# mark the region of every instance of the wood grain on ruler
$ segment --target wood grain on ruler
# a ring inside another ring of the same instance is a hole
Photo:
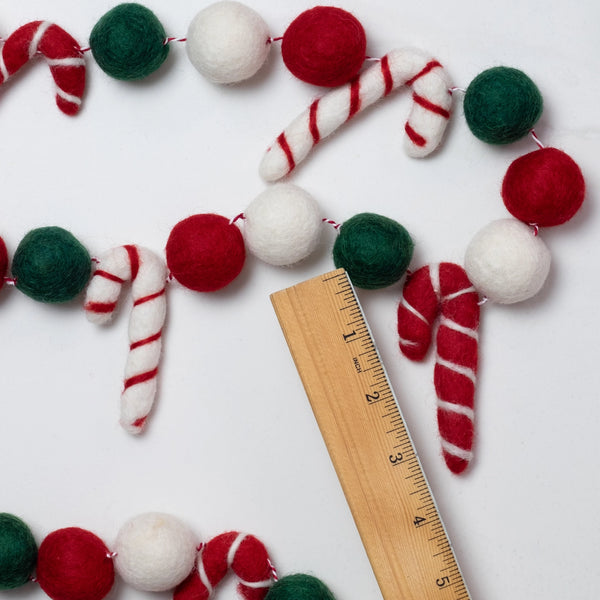
[[[383,596],[387,600],[466,600],[470,598],[431,493],[354,290],[344,271],[340,269],[273,294],[271,299],[304,386]]]

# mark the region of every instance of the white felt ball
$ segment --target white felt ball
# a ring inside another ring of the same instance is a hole
[[[465,257],[465,268],[470,280],[479,292],[491,300],[499,303],[510,304],[525,300],[533,296],[541,289],[549,272],[551,260],[550,252],[539,236],[535,236],[532,228],[520,221],[508,218],[492,222],[479,231],[468,246]]]
[[[186,525],[171,515],[160,513],[147,513],[135,517],[125,523],[118,533],[114,548],[116,553],[115,566],[122,578],[134,588],[144,591],[167,591],[181,583],[193,570],[197,553],[197,538]]]
[[[252,9],[238,2],[227,0],[223,0],[205,8],[195,16],[188,28],[186,46],[188,57],[196,69],[209,80],[218,83],[235,83],[249,78],[255,74],[265,62],[270,49],[268,28],[261,16]]]
[[[276,266],[284,266],[293,264],[309,256],[318,244],[323,227],[319,206],[309,193],[296,185],[285,183],[280,183],[269,187],[252,201],[244,213],[244,237],[249,251],[263,261]]]

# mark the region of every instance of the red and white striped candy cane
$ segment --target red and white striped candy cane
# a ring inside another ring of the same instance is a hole
[[[130,346],[125,369],[124,390],[121,397],[121,424],[128,431],[135,434],[142,431],[153,404],[156,393],[158,368],[161,350],[162,331],[166,315],[166,293],[167,269],[164,261],[150,250],[133,244],[114,248],[101,257],[88,287],[84,306],[89,320],[99,324],[104,324],[110,321],[115,311],[123,283],[132,281],[133,306],[129,322],[129,336]]]
[[[207,600],[212,594],[215,588],[231,569],[239,579],[238,591],[245,600],[263,600],[276,578],[276,574],[265,547],[255,536],[237,532],[228,532],[217,536],[208,542],[199,552],[197,568],[185,581],[176,588],[173,596],[174,600]]]
[[[398,49],[392,51],[349,83],[334,90],[316,100],[281,133],[265,154],[260,165],[260,174],[266,181],[275,181],[288,174],[306,157],[315,145],[357,114],[402,85],[410,86],[413,91],[413,102],[405,128],[405,150],[411,157],[423,157],[431,153],[440,143],[449,118],[452,100],[448,75],[440,63],[425,53],[412,49]]]
[[[9,77],[13,75],[30,60],[39,54],[45,57],[57,87],[56,94],[56,103],[60,110],[68,115],[74,115],[79,111],[85,87],[86,74],[85,61],[80,46],[75,39],[59,26],[46,21],[34,21],[22,26],[7,38],[0,51],[0,84],[5,82]]]
[[[398,328],[400,348],[404,355],[413,360],[423,359],[430,345],[433,326],[439,313],[440,318],[436,338],[437,351],[434,372],[434,383],[438,398],[437,407],[437,416],[443,454],[446,463],[451,471],[458,474],[465,470],[472,458],[474,431],[474,399],[478,357],[479,296],[462,267],[452,263],[443,263],[423,267],[411,275],[404,287],[398,310]]]

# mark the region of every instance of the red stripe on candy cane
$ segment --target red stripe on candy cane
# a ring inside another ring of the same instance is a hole
[[[116,306],[116,302],[103,303],[99,302],[87,302],[84,307],[86,311],[101,314],[106,314],[111,313],[115,310]]]
[[[472,457],[474,434],[474,401],[478,356],[479,297],[463,268],[450,262],[423,267],[412,274],[405,284],[398,310],[398,329],[400,349],[405,356],[414,360],[422,360],[429,347],[435,320],[439,317],[436,339],[436,360],[434,370],[434,384],[438,398],[437,416],[443,456],[449,469],[456,474],[463,472],[467,467]]]
[[[112,274],[102,270],[97,269],[94,273],[93,276],[98,276],[120,284],[124,284],[124,280]]]
[[[158,373],[158,369],[156,368],[150,371],[136,375],[125,380],[124,385],[124,389],[126,390],[133,386],[141,384],[156,378]]]
[[[317,114],[318,110],[319,98],[311,104],[310,108],[309,123],[309,127],[312,138],[315,145],[320,141],[320,133],[318,128],[317,119]]]
[[[138,299],[134,301],[134,306],[138,306],[144,303],[149,302],[165,294],[166,292],[166,288],[164,288],[158,292],[152,294]]]
[[[162,336],[162,330],[155,334],[144,339],[134,342],[130,344],[130,350],[133,350],[137,348],[160,340]]]
[[[143,429],[146,423],[147,419],[147,417],[142,417],[133,422],[132,426],[136,429]]]
[[[394,90],[393,84],[393,80],[389,65],[389,59],[387,55],[382,58],[380,62],[380,66],[383,78],[385,85],[384,96],[388,95]]]
[[[409,123],[405,123],[405,130],[408,136],[412,142],[416,145],[420,147],[424,147],[427,142],[426,138],[420,135],[411,127]]]
[[[356,114],[359,112],[361,106],[360,89],[360,81],[357,77],[350,85],[350,103],[349,107],[348,120],[352,118]]]
[[[450,117],[450,112],[444,108],[437,105],[431,102],[425,98],[413,92],[413,100],[418,104],[424,108],[447,119],[451,118]]]
[[[289,168],[289,172],[295,168],[295,163],[293,155],[290,147],[286,138],[285,133],[281,133],[277,140],[279,145],[285,154]]]
[[[431,72],[435,68],[443,66],[436,60],[432,60],[426,64],[424,68],[420,71],[413,77],[406,82],[406,85],[411,86],[419,79],[424,76]]]
[[[131,279],[132,281],[136,279],[138,275],[139,271],[140,260],[138,251],[136,247],[132,245],[125,245],[124,247],[128,254],[130,264],[131,272]]]

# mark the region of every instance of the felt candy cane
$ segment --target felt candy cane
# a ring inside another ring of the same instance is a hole
[[[56,92],[56,103],[60,110],[68,115],[74,115],[79,111],[85,86],[86,72],[83,54],[77,41],[60,27],[47,21],[34,21],[20,27],[7,38],[0,52],[0,84],[4,83],[8,78],[14,74],[30,60],[39,54],[45,57],[57,87]]]
[[[315,145],[357,114],[402,85],[411,86],[413,93],[413,102],[405,128],[405,150],[411,157],[423,157],[431,153],[440,143],[449,118],[452,99],[449,89],[451,84],[445,70],[439,62],[423,52],[412,49],[393,50],[351,82],[332,91],[316,100],[281,133],[265,154],[260,165],[260,174],[266,181],[275,181],[291,172],[309,153]]]
[[[129,322],[129,332],[130,348],[126,362],[124,388],[121,399],[121,424],[130,433],[140,433],[145,424],[156,395],[158,367],[161,350],[162,330],[166,315],[166,290],[167,270],[164,261],[149,249],[133,245],[127,245],[112,249],[101,257],[86,294],[85,308],[88,320],[100,324],[108,323],[114,314],[123,283],[132,281],[133,306]]]
[[[462,267],[452,263],[443,263],[423,267],[411,275],[404,287],[398,310],[398,328],[400,349],[404,355],[413,360],[422,360],[430,346],[433,326],[439,313],[440,318],[436,338],[437,351],[434,372],[434,383],[438,398],[437,407],[437,416],[443,454],[447,465],[451,471],[458,474],[465,470],[471,460],[474,434],[474,398],[478,357],[479,296]]]
[[[197,568],[174,592],[173,600],[207,600],[212,594],[215,588],[222,580],[230,569],[239,578],[238,591],[245,600],[263,600],[276,578],[274,570],[265,547],[255,536],[233,531],[218,535],[201,548],[198,558]]]

